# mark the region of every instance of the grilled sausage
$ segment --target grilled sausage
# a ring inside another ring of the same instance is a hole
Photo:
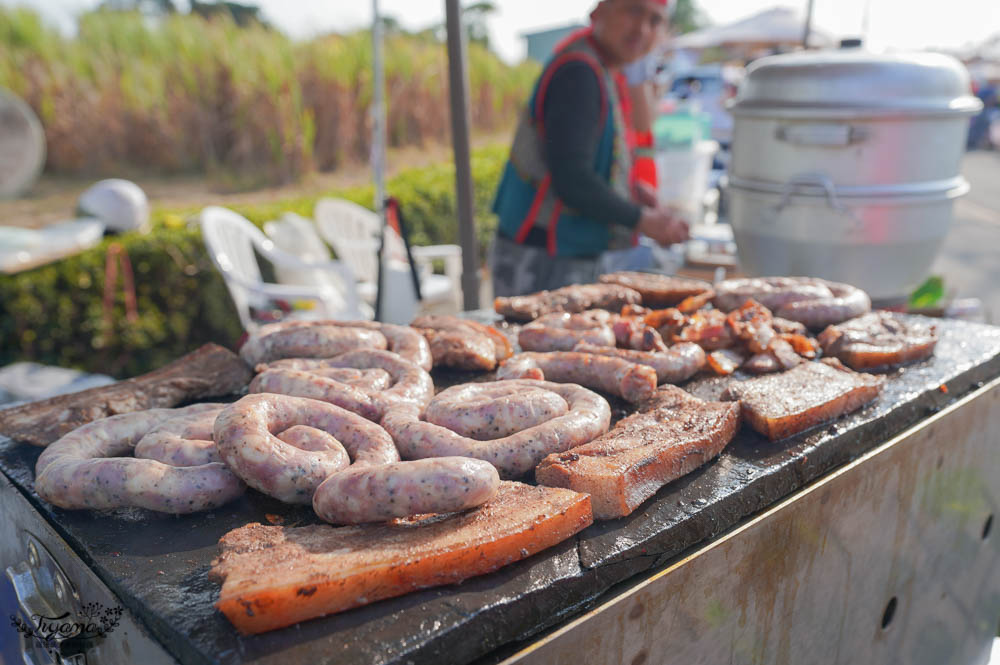
[[[614,346],[616,341],[610,312],[602,310],[592,310],[576,314],[558,313],[545,315],[522,327],[518,337],[518,343],[524,351],[568,351],[576,344],[582,342],[598,345]]]
[[[610,407],[605,399],[581,386],[529,380],[511,380],[492,383],[465,384],[446,389],[433,399],[428,411],[441,414],[435,404],[438,399],[457,401],[468,400],[478,395],[483,398],[478,406],[486,413],[478,417],[478,422],[489,421],[491,415],[498,438],[480,441],[437,424],[420,419],[415,408],[393,409],[383,419],[382,424],[391,435],[404,459],[417,459],[458,455],[488,461],[496,467],[503,478],[514,478],[529,472],[549,453],[563,451],[589,441],[608,430],[610,419]],[[566,411],[562,412],[556,404],[553,419],[544,422],[532,412],[549,412],[554,401],[540,398],[540,391],[552,392],[566,403]],[[516,413],[516,408],[503,403],[518,399],[526,415]],[[517,428],[529,422],[538,423],[523,429]],[[476,430],[474,426],[461,428],[468,432]],[[462,413],[456,413],[455,419],[462,420]],[[484,436],[488,433],[480,427],[478,431]],[[492,405],[494,399],[501,404]],[[542,405],[534,404],[542,399]]]
[[[391,463],[377,466],[359,464],[334,474],[321,483],[313,496],[313,507],[318,516],[326,521],[337,524],[354,524],[377,521],[426,513],[448,513],[475,507],[483,504],[495,495],[499,487],[500,479],[496,469],[489,462],[465,457],[443,457],[423,460]]]
[[[432,358],[427,341],[418,331],[410,327],[370,321],[348,321],[323,320],[319,321],[289,321],[266,325],[248,339],[240,351],[240,355],[251,366],[284,358],[329,358],[345,352],[360,349],[388,349],[428,371],[432,368]]]
[[[257,365],[261,371],[250,384],[250,393],[273,393],[312,398],[331,403],[375,421],[379,421],[387,410],[401,405],[412,404],[422,411],[433,395],[433,382],[429,374],[419,366],[391,352],[378,350],[360,350],[342,354],[327,360],[305,359],[285,359],[266,365]],[[342,383],[329,371],[338,368],[349,368],[363,370],[380,370],[388,373],[392,386],[378,391],[366,389],[356,384]]]
[[[578,344],[573,351],[618,358],[653,368],[656,373],[658,383],[679,383],[689,378],[699,371],[706,364],[706,354],[701,347],[693,343],[677,343],[663,352],[646,352],[583,344]]]
[[[726,280],[716,285],[715,305],[726,312],[740,307],[749,299],[755,300],[772,311],[775,316],[799,322],[815,330],[861,315],[871,310],[871,302],[868,294],[854,286],[816,278],[800,277],[769,277],[765,278],[745,278]]]
[[[215,440],[221,457],[231,469],[251,487],[288,503],[310,503],[317,487],[330,475],[344,468],[345,457],[339,445],[343,445],[355,463],[382,464],[398,461],[399,457],[390,437],[382,428],[358,415],[326,402],[306,398],[272,394],[252,394],[225,408],[218,416],[214,429]],[[323,431],[332,436],[315,439],[302,436],[302,430],[289,442],[281,440],[271,432],[283,432],[296,425],[303,425]]]
[[[180,409],[155,409],[114,416],[87,424],[65,435],[43,451],[36,464],[35,490],[42,498],[55,505],[66,509],[139,507],[166,513],[181,514],[216,508],[241,495],[246,487],[223,463],[215,462],[194,466],[174,467],[155,460],[126,457],[142,437],[159,425],[173,418],[206,412],[218,405],[196,405]]]
[[[284,358],[329,358],[358,348],[386,349],[388,344],[384,335],[377,331],[360,328],[348,328],[325,325],[299,325],[305,322],[286,322],[263,326],[259,332],[249,337],[240,350],[240,355],[252,368],[261,363],[270,362]]]
[[[546,353],[520,353],[505,361],[497,371],[497,378],[518,378],[541,379],[563,383],[576,383],[621,397],[633,403],[647,399],[656,391],[657,375],[655,369],[619,358],[570,351]]]
[[[204,410],[198,409],[182,415],[178,415],[165,420],[143,436],[135,446],[133,453],[136,458],[156,460],[168,465],[178,467],[196,466],[221,461],[213,440],[213,425],[218,413],[227,405],[220,404],[199,404]]]

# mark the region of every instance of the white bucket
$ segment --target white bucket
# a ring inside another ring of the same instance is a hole
[[[703,201],[708,188],[712,160],[719,147],[717,142],[709,140],[703,140],[696,143],[688,150],[667,150],[657,152],[655,158],[657,168],[658,188],[658,196],[660,204],[677,208],[689,224],[700,223]]]

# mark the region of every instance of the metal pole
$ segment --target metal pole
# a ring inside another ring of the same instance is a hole
[[[386,120],[384,96],[383,24],[379,6],[379,0],[372,0],[373,18],[372,34],[373,48],[373,102],[371,111],[372,115],[373,131],[370,160],[373,168],[375,184],[375,209],[384,220],[384,212],[383,207],[386,196],[385,173],[385,164]]]
[[[868,45],[868,36],[870,24],[870,18],[871,0],[866,0],[863,13],[861,33],[862,45]]]
[[[802,43],[804,50],[809,48],[808,42],[811,30],[811,25],[813,14],[813,10],[814,0],[808,0],[808,3],[804,30]]]
[[[473,190],[471,174],[469,133],[470,117],[468,102],[468,79],[466,61],[466,47],[459,0],[445,0],[449,70],[450,108],[453,150],[456,173],[457,208],[460,244],[462,248],[463,264],[462,285],[464,310],[479,309],[478,246],[473,209]]]

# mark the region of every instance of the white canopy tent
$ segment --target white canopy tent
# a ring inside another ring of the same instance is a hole
[[[793,8],[785,7],[775,7],[726,25],[714,26],[685,34],[673,40],[671,46],[677,49],[700,49],[738,45],[763,46],[773,46],[801,44],[807,20],[806,14]],[[831,35],[810,28],[809,35],[809,46],[816,47],[832,46],[835,42]]]

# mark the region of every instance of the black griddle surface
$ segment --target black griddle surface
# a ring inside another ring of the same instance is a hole
[[[698,543],[719,534],[832,469],[846,463],[1000,375],[1000,328],[951,320],[935,320],[941,338],[933,359],[893,372],[878,401],[830,424],[773,444],[745,427],[715,461],[668,485],[626,518],[597,523],[559,546],[501,570],[457,585],[430,589],[258,636],[242,637],[214,607],[219,587],[206,578],[218,539],[228,531],[251,522],[268,523],[268,515],[288,526],[318,522],[309,509],[291,507],[252,491],[238,501],[211,512],[179,517],[160,515],[138,509],[106,512],[61,510],[41,501],[33,490],[33,467],[41,449],[0,438],[0,467],[77,552],[179,661],[186,663],[400,663],[468,663],[503,645],[526,639],[586,609],[610,587],[667,562]],[[684,387],[709,398],[719,382],[697,379]],[[440,384],[473,377],[457,373],[435,377]]]

